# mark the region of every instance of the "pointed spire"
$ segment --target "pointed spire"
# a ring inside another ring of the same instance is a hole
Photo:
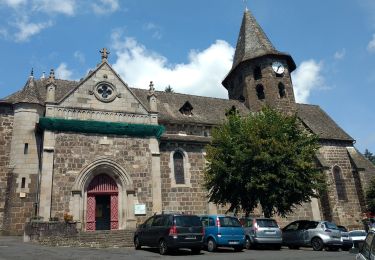
[[[40,79],[44,80],[45,78],[45,72],[44,70]]]
[[[55,84],[55,76],[54,69],[52,69],[51,68],[50,73],[48,80],[48,84]]]
[[[32,67],[30,74],[29,78],[30,76],[30,78],[34,78],[34,72]]]
[[[233,61],[233,67],[237,66],[241,62],[250,59],[269,54],[276,54],[278,53],[254,17],[250,11],[246,8],[243,17],[240,31],[238,39],[235,53]]]

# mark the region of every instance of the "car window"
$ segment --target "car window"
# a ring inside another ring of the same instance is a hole
[[[337,226],[340,231],[343,232],[348,232],[346,228],[343,226]]]
[[[351,231],[349,234],[350,237],[365,236],[368,234],[364,231]]]
[[[215,222],[214,218],[210,217],[209,220],[209,226],[215,226]]]
[[[366,238],[364,243],[360,251],[360,252],[364,257],[368,259],[370,258],[370,254],[371,246],[374,235],[374,233],[369,233]]]
[[[331,222],[326,222],[324,223],[326,228],[329,229],[339,230],[338,229],[338,227],[336,226],[337,225]]]
[[[195,226],[202,226],[202,224],[198,216],[193,216],[194,215],[190,216],[175,216],[175,220],[176,226],[186,227]]]
[[[277,228],[278,226],[275,220],[271,219],[257,219],[256,222],[258,225],[258,227],[264,227]]]
[[[208,221],[208,217],[201,217],[201,221],[203,226],[208,226],[209,222]]]
[[[241,227],[241,225],[238,219],[233,217],[219,217],[220,226],[223,227]]]
[[[299,223],[300,222],[294,222],[288,225],[284,228],[284,231],[296,231],[298,229]]]
[[[152,217],[147,220],[146,221],[144,224],[145,227],[150,227],[152,224],[154,217]]]
[[[306,229],[315,229],[319,223],[320,222],[312,221],[308,221],[306,227]]]
[[[164,220],[163,216],[156,216],[152,224],[152,226],[164,226],[163,220]]]

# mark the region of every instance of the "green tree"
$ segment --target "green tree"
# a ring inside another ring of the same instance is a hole
[[[367,190],[366,191],[366,196],[367,210],[372,213],[375,213],[375,178],[372,178],[370,182]]]
[[[364,156],[374,164],[375,164],[375,155],[374,155],[367,149],[366,148],[364,155]]]
[[[165,92],[170,93],[174,93],[174,92],[173,88],[169,85],[165,88]]]
[[[209,192],[209,200],[215,204],[230,205],[228,211],[232,212],[242,210],[248,215],[260,204],[265,216],[269,217],[275,214],[284,216],[292,212],[295,206],[311,201],[311,197],[317,197],[320,191],[324,190],[326,181],[323,173],[316,168],[315,159],[315,154],[319,146],[317,137],[304,129],[296,116],[287,116],[269,108],[264,108],[261,113],[251,114],[243,118],[237,113],[228,113],[226,122],[212,131],[212,143],[207,146],[207,154],[206,158],[208,162],[205,172],[205,186]]]

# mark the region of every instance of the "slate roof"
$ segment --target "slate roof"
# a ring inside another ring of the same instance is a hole
[[[244,104],[236,100],[221,99],[217,98],[199,96],[176,93],[169,93],[160,91],[156,91],[158,103],[159,121],[163,122],[198,123],[215,125],[222,123],[225,119],[225,113],[234,106],[238,110],[240,114],[244,115],[250,112]],[[131,88],[131,91],[141,100],[144,105],[148,106],[147,95],[149,91],[142,89]],[[179,110],[187,101],[190,103],[193,108],[191,116],[182,114]]]
[[[30,87],[30,78],[25,85],[23,89],[0,100],[0,101],[13,104],[18,103],[27,102],[32,103],[36,103],[44,105],[46,98],[46,88],[48,79],[42,79],[34,80],[34,86]],[[79,82],[75,81],[63,80],[59,79],[55,79],[56,85],[56,101],[60,101],[66,94],[77,86]]]
[[[372,173],[375,174],[375,166],[357,150],[353,147],[347,147],[347,150],[350,157],[354,163],[357,168],[357,169],[362,170],[370,171],[370,169]]]
[[[298,116],[309,129],[314,133],[318,135],[321,139],[334,140],[354,141],[354,139],[350,136],[340,127],[317,105],[297,104],[297,112]]]
[[[231,71],[228,74],[228,75],[242,62],[264,56],[269,55],[284,56],[287,60],[290,71],[291,73],[296,67],[295,62],[289,54],[281,52],[275,49],[275,48],[262,29],[250,11],[246,10],[244,13],[240,30],[238,38],[235,52]]]
[[[216,125],[222,123],[225,119],[225,113],[234,106],[243,116],[249,112],[248,108],[242,103],[236,100],[232,100],[183,94],[177,93],[169,93],[161,91],[156,91],[159,115],[159,122],[164,123],[176,123],[187,124],[191,123],[209,125]],[[318,105],[297,104],[297,110],[298,116],[308,128],[322,139],[350,141],[355,140],[351,137],[332,120]],[[47,79],[30,81],[30,78],[23,89],[3,99],[0,102],[4,103],[13,104],[23,102],[37,103],[42,105],[45,104]],[[56,79],[56,100],[59,101],[79,84],[79,82]],[[148,91],[144,89],[130,88],[130,90],[142,103],[149,110],[149,104],[147,99]],[[187,101],[193,106],[192,115],[184,115],[179,110]]]

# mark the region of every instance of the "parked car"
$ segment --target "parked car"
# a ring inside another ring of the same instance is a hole
[[[191,249],[193,254],[199,254],[203,247],[204,229],[199,217],[195,215],[171,214],[162,214],[158,215],[155,215],[151,217],[138,227],[134,235],[134,241],[135,249],[141,249],[141,246],[158,247],[161,255],[167,254],[170,249],[187,248]]]
[[[233,247],[235,251],[242,251],[244,246],[245,238],[245,232],[238,219],[234,217],[222,215],[206,215],[200,217],[203,225],[205,229],[205,236],[204,241],[208,251],[211,252],[215,251],[219,247]]]
[[[354,247],[358,247],[359,242],[360,242],[364,241],[367,235],[367,234],[365,230],[354,230],[349,232],[349,236],[351,239],[353,246]]]
[[[341,234],[338,228],[334,223],[326,221],[319,221],[299,220],[291,223],[282,229],[283,235],[283,244],[287,246],[291,249],[297,249],[302,246],[303,247],[312,247],[314,251],[320,251],[324,248],[331,250],[337,250],[342,247]]]
[[[349,235],[349,233],[346,227],[338,225],[337,227],[341,232],[342,250],[346,251],[350,250],[351,247],[352,249],[353,243]]]
[[[277,223],[274,219],[266,218],[241,218],[240,221],[244,227],[245,233],[245,245],[246,249],[255,248],[260,245],[266,245],[271,246],[277,249],[280,249],[282,245],[282,233]]]
[[[371,260],[375,259],[375,231],[371,230],[370,230],[367,235],[364,241],[359,242],[359,247],[357,248],[352,248],[350,252],[356,254],[356,260]]]

